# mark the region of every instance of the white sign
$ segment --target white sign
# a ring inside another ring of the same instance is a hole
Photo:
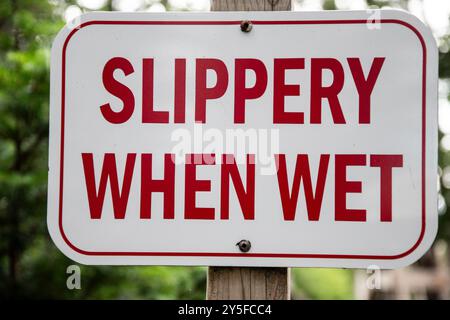
[[[362,267],[376,265],[384,269],[408,265],[423,255],[433,242],[437,228],[437,48],[431,32],[417,19],[403,11],[326,12],[254,12],[174,14],[124,13],[92,13],[65,27],[56,38],[52,49],[48,221],[49,231],[58,248],[73,260],[87,264]],[[241,31],[241,21],[250,21],[252,29]],[[248,241],[245,247],[235,245],[242,240]]]

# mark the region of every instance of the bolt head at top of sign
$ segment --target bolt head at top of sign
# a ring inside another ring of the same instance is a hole
[[[384,268],[395,268],[415,262],[433,242],[437,227],[436,187],[437,151],[437,48],[429,30],[415,17],[400,11],[198,13],[192,14],[94,13],[83,16],[75,28],[66,27],[59,33],[52,48],[48,225],[53,241],[66,255],[82,263],[95,264],[266,266],[311,266],[360,268],[375,265]]]

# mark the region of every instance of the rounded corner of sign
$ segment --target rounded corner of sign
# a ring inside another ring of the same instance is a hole
[[[68,258],[73,261],[79,264],[86,265],[90,265],[94,264],[89,260],[91,260],[89,256],[84,254],[83,254],[81,250],[80,251],[76,250],[73,248],[67,243],[62,239],[58,239],[56,242],[52,235],[53,242],[59,250],[61,252]]]
[[[410,265],[418,261],[425,253],[429,251],[433,244],[437,235],[437,224],[433,224],[435,225],[429,227],[425,229],[423,237],[421,242],[407,254],[406,255],[395,260],[394,264],[389,269],[399,269]]]
[[[437,45],[435,39],[429,26],[428,26],[419,18],[415,15],[407,11],[399,9],[389,9],[387,10],[383,10],[380,12],[388,12],[395,19],[403,22],[402,26],[403,25],[412,31],[418,36],[420,41],[422,42],[422,38],[425,43],[427,51],[437,49]]]
[[[62,51],[74,34],[81,29],[86,26],[93,23],[98,17],[97,17],[96,13],[86,12],[75,18],[71,20],[66,22],[66,23],[59,31],[55,37],[52,44],[51,52],[54,52],[58,54]]]
[[[391,18],[397,19],[408,23],[423,27],[424,26],[426,26],[417,16],[408,11],[401,9],[395,8],[391,8],[389,9],[384,9],[380,10],[381,14],[381,17],[386,16],[386,13]]]
[[[82,254],[82,250],[74,250],[77,248],[70,243],[69,243],[62,231],[57,224],[55,225],[51,219],[47,219],[47,228],[52,241],[57,248],[61,252],[68,258],[76,262],[77,263],[85,265],[90,264],[88,260],[86,255]]]

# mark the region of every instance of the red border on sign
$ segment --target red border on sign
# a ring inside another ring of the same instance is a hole
[[[97,24],[106,25],[216,25],[240,25],[241,21],[233,20],[235,21],[91,21],[83,23],[78,27],[71,31],[64,42],[62,52],[62,84],[61,107],[61,138],[60,161],[59,211],[58,219],[59,229],[63,239],[69,247],[78,253],[83,255],[94,256],[156,256],[203,257],[238,257],[279,258],[350,259],[371,259],[390,260],[402,258],[412,253],[420,244],[424,237],[426,225],[425,192],[425,148],[426,144],[425,140],[426,116],[426,68],[427,52],[425,42],[420,32],[412,25],[404,21],[396,19],[382,19],[376,22],[382,23],[399,24],[413,31],[421,43],[423,52],[422,59],[422,153],[421,157],[422,159],[422,190],[421,194],[422,200],[421,206],[422,214],[421,232],[418,239],[412,247],[405,252],[395,255],[362,255],[340,254],[305,254],[273,253],[241,253],[219,252],[98,252],[88,251],[80,249],[71,243],[64,232],[62,220],[63,218],[63,179],[64,157],[64,135],[65,113],[65,83],[66,61],[66,51],[68,43],[71,38],[76,32],[84,27]],[[256,25],[300,25],[323,24],[368,24],[367,20],[311,20],[297,21],[293,20],[283,21],[268,21],[256,20],[251,22]]]

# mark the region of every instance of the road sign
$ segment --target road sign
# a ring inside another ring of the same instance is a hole
[[[58,35],[52,47],[48,225],[53,240],[61,251],[79,263],[93,264],[268,266],[399,267],[412,263],[425,253],[434,240],[437,228],[437,48],[431,33],[418,19],[403,11],[380,11],[328,12],[256,12],[173,14],[90,13],[65,27]]]

